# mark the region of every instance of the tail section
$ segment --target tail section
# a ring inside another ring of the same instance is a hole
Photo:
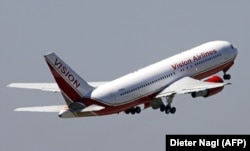
[[[54,53],[50,53],[44,56],[47,63],[64,97],[68,105],[70,100],[70,102],[73,102],[79,100],[95,88],[92,87],[75,72],[62,60]]]

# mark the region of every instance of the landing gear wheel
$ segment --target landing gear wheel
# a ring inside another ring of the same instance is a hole
[[[132,112],[130,113],[134,115],[136,111],[135,110],[133,107],[130,112]]]
[[[166,109],[165,112],[167,114],[171,113],[170,112],[170,109]]]
[[[231,79],[231,75],[229,74],[224,74],[223,77],[224,80],[230,80]]]
[[[166,109],[165,105],[161,105],[160,108],[160,109],[161,112],[165,111],[165,107]]]
[[[165,113],[168,114],[170,113],[171,108],[168,104],[165,109]]]
[[[173,114],[176,112],[176,108],[174,107],[173,106],[170,110],[170,113]]]
[[[134,109],[137,114],[139,114],[141,112],[141,108],[137,106],[135,109]]]
[[[137,113],[138,115],[141,111],[141,109],[138,105],[137,107],[134,107],[124,111],[126,114],[130,114],[131,113],[133,115]]]
[[[173,114],[176,112],[176,108],[174,107],[169,106],[171,105],[167,105],[165,109],[165,113],[168,114],[170,113]]]
[[[194,93],[191,93],[192,98],[196,98],[196,93],[192,92]]]
[[[130,113],[130,110],[126,110],[125,113],[128,114]]]

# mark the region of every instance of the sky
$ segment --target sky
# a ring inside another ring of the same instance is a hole
[[[0,108],[0,150],[17,150],[24,151],[35,150],[39,151],[50,150],[87,150],[91,151],[106,150],[117,150],[121,151],[134,150],[141,150],[148,151],[165,149],[165,134],[250,134],[250,123],[249,80],[250,74],[249,70],[250,9],[249,11],[250,2],[246,0],[238,1],[229,0],[213,1],[204,1],[192,0],[186,1],[154,0],[129,0],[125,1],[109,0],[105,1],[99,0],[76,0],[72,1],[64,0],[0,0],[0,69],[1,73],[0,86],[1,103]],[[87,81],[109,81],[136,70],[206,42],[215,40],[227,40],[237,47],[239,54],[234,65],[229,71],[232,76],[231,85],[224,88],[222,92],[212,97],[192,99],[190,95],[179,95],[174,98],[173,105],[178,109],[174,115],[167,115],[157,110],[148,109],[136,115],[127,115],[123,113],[108,116],[71,119],[59,119],[56,113],[36,113],[16,112],[12,111],[18,107],[65,104],[61,94],[32,90],[5,88],[11,82],[55,82],[44,60],[43,55],[50,52],[55,52],[80,75]]]

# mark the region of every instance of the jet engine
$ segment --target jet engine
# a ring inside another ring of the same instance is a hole
[[[215,88],[203,90],[201,91],[191,93],[191,96],[194,98],[199,97],[203,97],[205,98],[216,94],[222,91],[224,87],[224,86],[216,88]],[[216,75],[214,76],[213,76],[205,80],[207,82],[222,83],[224,82],[222,78]]]

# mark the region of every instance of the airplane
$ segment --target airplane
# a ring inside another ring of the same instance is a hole
[[[109,82],[87,82],[83,79],[60,58],[54,53],[50,53],[44,56],[54,78],[57,83],[12,83],[6,86],[8,87],[34,89],[61,93],[67,105],[59,105],[17,108],[15,111],[46,112],[58,112],[59,118],[72,118],[94,116],[100,116],[124,112],[127,114],[134,114],[142,112],[140,106],[144,105],[144,109],[150,108],[154,109],[158,109],[162,112],[174,114],[176,112],[176,108],[172,106],[173,99],[176,94],[190,94],[193,98],[200,97],[206,98],[214,95],[222,91],[225,86],[231,84],[222,80],[231,80],[231,75],[226,73],[233,65],[237,55],[238,51],[229,41],[211,41],[198,46],[143,68]],[[221,71],[223,72],[223,79],[216,74]]]

